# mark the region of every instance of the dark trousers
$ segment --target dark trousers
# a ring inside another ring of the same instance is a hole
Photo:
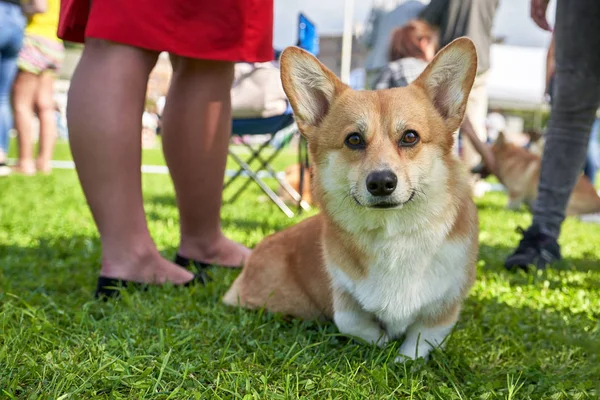
[[[561,224],[565,217],[565,210],[571,193],[585,163],[590,132],[600,101],[600,0],[558,0],[556,15],[555,37],[556,65],[554,93],[543,158],[538,197],[534,207],[533,223],[538,225],[544,233],[558,238]]]

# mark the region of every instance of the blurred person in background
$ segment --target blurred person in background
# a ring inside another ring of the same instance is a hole
[[[395,30],[392,35],[389,51],[389,63],[374,80],[374,89],[384,89],[407,86],[419,76],[434,57],[439,48],[437,32],[426,22],[419,20],[412,20],[405,25]],[[468,117],[464,118],[461,130],[475,150],[482,158],[488,170],[495,171],[495,162],[490,148],[479,139]]]
[[[28,15],[28,23],[25,29],[25,36],[18,60],[18,72],[14,84],[12,97],[15,123],[18,141],[18,161],[12,171],[26,175],[33,175],[36,171],[48,174],[51,170],[51,161],[58,132],[58,122],[56,116],[56,104],[54,98],[54,82],[56,74],[62,63],[64,56],[64,49],[62,41],[56,35],[58,24],[60,5],[60,0],[45,0],[45,7],[28,8],[32,3],[23,5]],[[34,159],[33,124],[36,113],[39,120],[39,149],[37,159]]]
[[[540,270],[561,259],[560,247],[557,241],[569,199],[584,166],[587,154],[590,135],[600,101],[600,49],[600,0],[558,0],[556,11],[554,57],[556,63],[555,68],[550,118],[545,138],[538,192],[538,196],[533,207],[533,222],[527,230],[519,229],[523,236],[517,248],[505,261],[505,267],[510,270],[525,269],[531,265]],[[546,17],[549,0],[531,0],[531,17],[541,29],[552,31]]]
[[[20,0],[0,0],[0,115],[0,176],[9,175],[12,169],[6,165],[9,145],[9,132],[12,128],[13,124],[12,119],[12,113],[9,100],[10,93],[17,70],[17,58],[22,45],[23,36],[26,20],[21,9]]]
[[[368,50],[368,54],[365,64],[366,74],[367,72],[366,81],[368,88],[374,88],[374,81],[388,63],[388,57],[392,33],[397,28],[404,25],[409,21],[415,19],[425,6],[426,1],[406,0],[376,0],[373,5],[366,28],[365,32],[361,39]]]
[[[487,142],[486,122],[488,110],[487,82],[490,68],[490,48],[493,42],[492,29],[495,15],[499,4],[499,0],[432,0],[424,10],[420,13],[420,17],[431,25],[439,28],[440,38],[440,47],[443,47],[455,39],[466,35],[474,42],[478,57],[478,71],[467,103],[466,116],[481,142]],[[469,168],[477,172],[483,167],[481,155],[469,140],[461,140],[461,157]]]
[[[409,84],[419,76],[434,57],[437,50],[437,44],[438,40],[436,34],[429,24],[423,21],[415,20],[411,20],[405,25],[397,29],[392,33],[390,46],[388,50],[388,57],[389,61],[376,78],[373,83],[373,89],[377,90],[398,87],[403,87]]]

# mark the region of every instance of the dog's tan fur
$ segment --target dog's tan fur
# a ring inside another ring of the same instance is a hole
[[[312,196],[323,212],[288,229],[270,236],[256,247],[241,273],[223,299],[226,304],[265,309],[306,318],[332,318],[341,332],[380,344],[407,333],[399,353],[407,357],[426,356],[432,348],[441,344],[456,322],[462,303],[475,279],[478,238],[477,215],[466,173],[458,160],[452,155],[453,133],[461,123],[477,65],[474,45],[467,39],[459,39],[445,48],[414,83],[408,87],[379,91],[353,91],[310,55],[297,48],[286,48],[281,59],[283,85],[294,110],[299,128],[308,141],[312,164]],[[390,196],[392,208],[378,209],[379,197],[370,196],[365,182],[370,173],[383,169],[393,171],[399,184]],[[355,131],[364,136],[365,148],[361,150],[349,148],[344,141]],[[409,129],[418,132],[420,140],[414,147],[401,146],[401,138]]]
[[[227,303],[236,305],[239,297],[248,308],[264,307],[271,311],[295,316],[307,319],[316,319],[332,315],[332,306],[328,279],[322,263],[320,239],[323,225],[321,216],[317,215],[309,218],[277,234],[267,237],[256,247],[241,273],[223,300]]]
[[[508,209],[518,209],[524,203],[531,207],[537,196],[537,189],[540,176],[541,164],[541,150],[531,152],[521,147],[507,141],[505,136],[501,133],[492,148],[496,163],[498,177],[507,189],[509,198]],[[566,214],[570,216],[600,212],[600,197],[592,184],[586,176],[581,175],[574,188],[567,207]]]

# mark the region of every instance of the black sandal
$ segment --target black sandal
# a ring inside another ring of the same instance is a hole
[[[107,300],[106,299],[119,297],[122,288],[132,287],[146,291],[149,286],[154,286],[150,284],[99,276],[95,293],[95,298]],[[203,286],[211,280],[206,273],[197,273],[191,280],[183,284],[173,285],[177,287],[189,287],[193,285],[199,284]],[[161,285],[153,285],[157,287]]]
[[[198,273],[203,272],[207,269],[216,266],[226,268],[230,268],[232,269],[241,267],[238,265],[231,266],[229,265],[222,265],[212,264],[184,257],[177,253],[175,258],[174,263],[178,265],[192,270]],[[241,264],[243,266],[243,260]]]

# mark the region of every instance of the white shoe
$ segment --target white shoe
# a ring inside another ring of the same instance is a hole
[[[10,167],[3,163],[0,163],[0,176],[7,176],[11,174],[12,173],[12,169]]]

